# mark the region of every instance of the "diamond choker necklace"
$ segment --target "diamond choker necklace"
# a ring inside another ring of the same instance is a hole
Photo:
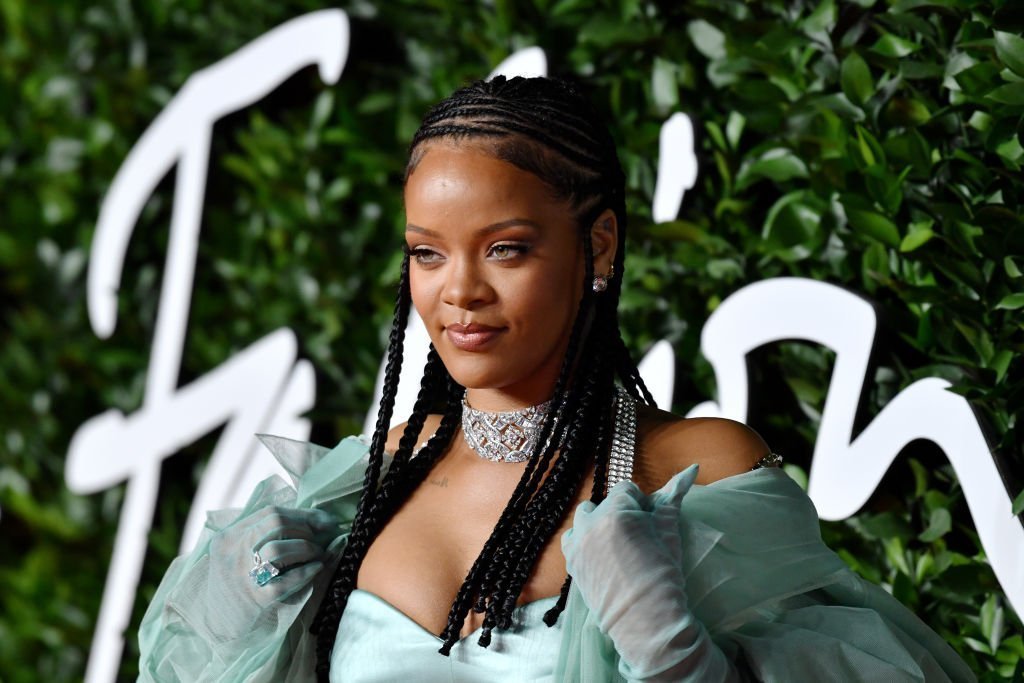
[[[463,396],[462,403],[462,427],[464,437],[467,443],[479,456],[491,461],[517,463],[527,461],[532,454],[540,437],[544,420],[551,406],[551,401],[517,410],[490,413],[472,408]]]

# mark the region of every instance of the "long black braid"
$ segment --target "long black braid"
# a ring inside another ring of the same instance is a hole
[[[557,79],[497,78],[467,86],[432,108],[411,142],[407,180],[431,144],[473,142],[486,152],[537,176],[576,212],[584,255],[585,273],[579,307],[552,397],[552,407],[530,460],[504,511],[455,597],[442,638],[441,652],[446,655],[457,639],[470,609],[486,613],[479,643],[487,646],[494,628],[509,629],[515,605],[544,547],[566,518],[589,466],[594,464],[593,502],[603,500],[608,466],[615,376],[635,398],[654,404],[619,334],[617,310],[623,266],[626,223],[623,175],[611,136],[601,119],[574,85]],[[382,479],[384,446],[393,411],[410,304],[408,261],[405,257],[389,346],[383,391],[362,494],[347,544],[312,627],[317,636],[317,673],[319,681],[328,682],[331,654],[342,612],[355,585],[360,565],[375,537],[445,452],[460,423],[462,388],[453,380],[431,347],[415,407],[386,475]],[[614,262],[615,276],[604,293],[592,292],[594,268],[590,231],[597,217],[610,208],[618,223],[618,245]],[[412,457],[428,413],[441,412],[441,424],[428,442]],[[565,605],[572,578],[567,577],[556,604],[543,619],[553,626]]]

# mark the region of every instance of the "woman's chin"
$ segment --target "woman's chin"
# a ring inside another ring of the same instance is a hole
[[[458,368],[453,369],[449,366],[449,373],[458,384],[468,389],[493,389],[503,387],[507,382],[507,377],[498,377],[496,373],[477,368],[472,369]]]
[[[490,389],[499,388],[515,382],[515,378],[510,376],[509,365],[499,355],[485,354],[469,354],[456,350],[449,349],[445,352],[441,352],[441,359],[452,378],[460,385],[468,389]]]

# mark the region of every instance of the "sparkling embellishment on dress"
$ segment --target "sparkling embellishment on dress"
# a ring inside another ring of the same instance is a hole
[[[480,456],[491,461],[517,463],[526,461],[532,454],[539,439],[545,417],[550,409],[551,401],[517,410],[492,413],[485,412],[472,408],[463,397],[462,422],[463,435],[468,445]]]

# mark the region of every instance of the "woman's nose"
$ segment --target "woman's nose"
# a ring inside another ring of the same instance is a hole
[[[452,259],[448,265],[441,296],[444,303],[467,310],[476,308],[487,303],[493,296],[494,290],[487,281],[482,269],[473,263],[471,259]]]

